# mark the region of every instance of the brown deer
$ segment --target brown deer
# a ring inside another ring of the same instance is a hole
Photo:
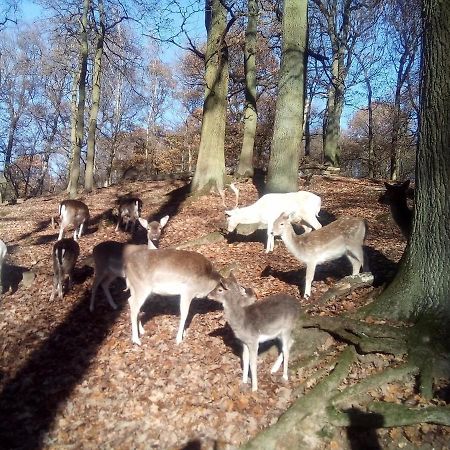
[[[86,204],[78,200],[67,199],[61,202],[59,206],[60,226],[60,230],[58,240],[61,240],[64,236],[64,232],[67,227],[71,225],[74,227],[74,239],[76,242],[83,232],[84,225],[86,227],[89,219],[89,210]]]
[[[118,219],[115,231],[118,232],[121,223],[125,223],[125,231],[128,231],[129,224],[131,224],[131,232],[133,233],[135,229],[137,221],[139,220],[142,207],[142,202],[139,198],[135,198],[127,197],[128,198],[123,198],[119,201],[118,212]]]
[[[73,271],[80,252],[79,244],[73,238],[65,238],[60,240],[59,240],[54,244],[52,252],[53,267],[54,271],[52,292],[50,298],[51,302],[54,298],[57,291],[60,299],[63,299],[64,283],[67,276],[69,281],[68,289],[70,290],[72,286],[72,281]]]
[[[291,254],[301,262],[306,264],[305,290],[304,293],[305,298],[309,297],[311,293],[311,286],[317,265],[326,262],[331,261],[345,255],[352,265],[352,275],[358,274],[362,266],[366,272],[368,270],[364,256],[363,245],[367,228],[366,221],[362,219],[344,216],[329,224],[319,229],[303,235],[296,235],[289,218],[289,214],[283,214],[274,222],[273,233],[274,236],[280,236]]]
[[[270,373],[275,373],[280,367],[283,361],[283,379],[288,380],[288,372],[289,352],[292,344],[291,333],[300,312],[298,301],[294,297],[284,294],[277,294],[255,302],[251,290],[249,296],[238,284],[232,274],[229,278],[223,278],[218,286],[207,297],[223,304],[225,318],[236,336],[242,343],[243,347],[242,359],[243,369],[243,383],[247,383],[250,369],[252,382],[252,390],[256,391],[258,387],[257,378],[257,359],[259,343],[277,339],[281,340],[281,351]]]
[[[404,237],[408,239],[411,233],[413,216],[413,210],[410,209],[407,204],[407,199],[410,194],[409,185],[411,180],[406,180],[405,182],[397,184],[384,183],[386,190],[379,198],[379,203],[389,205],[392,217],[399,227]]]
[[[169,217],[170,216],[166,215],[158,221],[153,221],[149,222],[145,219],[139,217],[139,223],[147,230],[148,248],[150,249],[154,249],[158,247],[161,234],[162,230],[168,222]]]
[[[172,296],[180,295],[180,321],[176,339],[177,344],[182,342],[185,324],[191,302],[195,298],[204,298],[220,283],[221,277],[207,258],[197,252],[171,249],[163,249],[151,250],[144,248],[138,250],[125,258],[124,270],[130,293],[129,302],[132,333],[132,341],[141,346],[139,334],[143,334],[144,330],[141,323],[138,319],[139,312],[146,299],[152,294]]]
[[[155,250],[159,242],[161,231],[170,216],[165,216],[167,219],[163,218],[160,222],[154,221],[147,224],[148,232],[148,242],[147,246],[143,245],[128,244],[114,241],[106,241],[94,246],[92,254],[95,270],[95,274],[91,293],[90,312],[94,312],[95,297],[98,287],[101,286],[109,303],[114,310],[117,306],[113,299],[109,290],[110,284],[117,278],[124,278],[124,263],[127,257],[137,250],[144,248]]]

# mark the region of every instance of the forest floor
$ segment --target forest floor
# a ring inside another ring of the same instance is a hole
[[[226,323],[220,305],[204,299],[192,302],[185,339],[179,346],[174,342],[179,319],[177,300],[159,297],[148,301],[143,308],[144,334],[141,347],[132,344],[127,301],[123,281],[115,282],[111,291],[121,308],[112,311],[99,289],[94,313],[88,312],[93,270],[82,263],[97,243],[110,239],[128,241],[131,235],[122,231],[115,233],[112,209],[118,197],[130,193],[143,199],[143,217],[158,219],[169,213],[170,218],[161,238],[160,247],[174,246],[223,228],[225,224],[224,208],[219,196],[212,195],[193,200],[188,197],[185,183],[176,181],[130,183],[99,189],[90,195],[80,197],[90,208],[92,219],[87,234],[80,238],[81,253],[75,273],[75,287],[61,300],[49,301],[52,283],[51,249],[59,231],[50,227],[50,216],[56,216],[61,195],[30,199],[16,205],[0,206],[0,237],[7,243],[9,252],[3,272],[5,294],[0,298],[0,448],[205,449],[234,449],[273,423],[297,398],[307,392],[327,370],[326,357],[319,365],[304,367],[292,360],[289,382],[283,382],[280,372],[271,376],[270,367],[276,357],[275,347],[260,355],[258,370],[259,391],[255,392],[241,384],[240,347]],[[281,241],[276,241],[274,253],[264,254],[264,231],[250,237],[232,236],[224,240],[191,248],[209,258],[219,270],[233,262],[235,276],[242,285],[254,288],[259,299],[274,293],[284,292],[295,296],[311,315],[331,316],[360,307],[373,287],[362,288],[343,298],[318,306],[315,301],[338,280],[350,273],[350,265],[342,259],[319,267],[316,272],[310,300],[301,297],[305,268],[289,254]],[[307,188],[300,179],[299,186],[322,196],[322,210],[319,220],[324,224],[343,214],[365,217],[369,225],[366,250],[376,286],[392,277],[406,244],[385,206],[376,202],[382,188],[382,182],[315,175]],[[321,446],[325,449],[450,448],[449,427],[421,424],[416,426],[376,430],[369,441],[352,435],[357,431],[344,428],[330,436],[324,433]],[[425,404],[446,404],[449,400],[447,391],[427,403],[418,395],[412,383],[390,384],[367,394],[375,398],[418,406]],[[360,362],[349,376],[355,380],[363,378],[371,371],[395,364],[395,357],[375,354],[364,363]],[[240,206],[251,204],[258,198],[257,188],[250,182],[240,182]],[[317,350],[330,357],[340,352],[344,344],[329,336]],[[30,270],[36,275],[30,284],[20,280]],[[227,193],[227,205],[233,205],[234,198]],[[303,343],[297,343],[297,351],[301,356]]]

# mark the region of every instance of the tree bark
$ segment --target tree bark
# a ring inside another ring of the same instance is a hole
[[[82,16],[80,23],[80,67],[78,83],[78,102],[76,112],[76,121],[72,120],[72,124],[75,124],[75,137],[72,148],[72,154],[70,170],[70,179],[68,187],[69,196],[72,198],[76,197],[79,177],[80,173],[80,164],[81,150],[83,138],[84,126],[84,117],[86,90],[86,81],[88,50],[88,43],[87,26],[88,20],[89,0],[84,0]]]
[[[423,28],[424,32],[422,64],[422,102],[419,127],[419,142],[416,166],[415,210],[411,237],[402,260],[396,277],[375,302],[365,309],[364,313],[380,316],[388,316],[394,319],[422,319],[436,321],[447,326],[450,316],[450,273],[448,269],[450,258],[450,229],[449,225],[450,211],[450,128],[442,124],[450,124],[450,79],[448,75],[450,71],[450,3],[445,1],[423,0]]]
[[[282,56],[274,128],[266,189],[267,192],[290,192],[298,190],[298,170],[303,129],[305,71],[307,50],[307,2],[303,0],[286,0],[284,3]]]
[[[340,137],[340,121],[342,113],[344,96],[342,88],[332,84],[328,92],[325,123],[324,124],[324,159],[334,167],[339,167],[340,161],[339,139]],[[336,79],[336,84],[340,83]]]
[[[221,0],[205,0],[205,22],[207,30],[207,49],[205,57],[205,98],[203,108],[203,117],[201,131],[200,145],[196,169],[191,186],[191,193],[201,193],[215,189],[219,191],[223,189],[225,170],[224,148],[226,116],[227,111],[228,71],[228,50],[225,40],[225,36],[227,29],[227,11]]]
[[[90,111],[87,145],[87,152],[85,178],[85,190],[89,192],[92,191],[94,182],[94,169],[95,151],[96,139],[97,121],[101,95],[102,58],[104,49],[105,25],[105,17],[103,0],[99,0],[98,5],[100,23],[99,24],[100,29],[97,33],[97,41],[93,72],[92,97],[92,103]]]
[[[255,58],[257,42],[258,0],[248,0],[248,20],[245,38],[244,63],[246,85],[245,86],[246,106],[244,114],[244,134],[237,174],[244,177],[252,177],[254,173],[253,164],[253,154],[257,123],[256,86],[256,62]]]

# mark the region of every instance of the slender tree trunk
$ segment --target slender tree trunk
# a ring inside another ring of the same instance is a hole
[[[285,0],[283,19],[283,34],[282,57],[273,137],[272,141],[267,183],[266,188],[267,192],[290,192],[298,190],[298,170],[303,129],[305,69],[307,44],[307,2],[303,0]]]
[[[105,18],[103,0],[99,0],[98,4],[100,24],[99,25],[100,29],[98,33],[93,73],[92,98],[92,103],[90,112],[87,145],[87,152],[85,178],[85,190],[89,192],[92,191],[94,182],[94,166],[96,139],[97,121],[101,95],[102,58],[104,49],[105,25]]]
[[[345,76],[343,72],[344,61],[342,55],[336,55],[333,60],[332,69],[332,81],[328,93],[324,130],[324,142],[323,144],[325,161],[329,163],[334,167],[338,167],[340,163],[339,159],[340,157],[339,143],[340,133],[340,122],[342,114],[344,99],[344,92],[345,88],[344,84]]]
[[[305,105],[304,116],[303,131],[303,135],[305,143],[304,148],[304,152],[305,156],[309,156],[311,151],[311,143],[310,124],[311,102],[309,96],[306,100]]]
[[[248,0],[248,20],[245,38],[244,63],[246,86],[245,85],[246,105],[244,116],[244,136],[237,174],[244,177],[252,177],[254,173],[253,164],[253,154],[257,123],[256,86],[256,60],[255,56],[256,52],[257,40],[258,0]]]
[[[71,170],[73,163],[74,154],[76,153],[76,140],[77,118],[77,108],[78,88],[80,72],[78,67],[73,72],[73,76],[71,94],[71,133],[70,135],[71,149],[69,165],[69,179],[67,188],[67,192],[70,192],[71,186]]]
[[[84,129],[84,117],[86,90],[86,81],[88,50],[88,39],[87,30],[89,3],[89,0],[83,0],[83,11],[80,23],[80,68],[78,84],[78,101],[76,113],[76,128],[74,146],[73,144],[72,158],[70,170],[70,179],[68,189],[70,198],[76,197],[80,171],[80,160]]]
[[[9,131],[7,145],[5,151],[5,167],[9,166],[11,162],[12,157],[12,153],[15,133],[16,131],[19,118],[16,114],[15,116],[12,117],[10,126]]]
[[[450,211],[450,127],[442,125],[450,123],[450,80],[448,76],[450,69],[450,3],[445,1],[423,0],[423,28],[424,32],[422,66],[421,110],[419,128],[419,141],[416,168],[415,212],[411,237],[395,278],[378,299],[367,308],[366,313],[381,316],[388,316],[395,319],[436,319],[448,329],[448,322],[450,318],[450,272],[448,266],[450,259],[450,229],[449,225]]]
[[[401,107],[401,91],[403,83],[403,69],[405,62],[405,53],[401,56],[400,65],[397,76],[397,80],[394,104],[394,114],[392,126],[391,139],[390,169],[390,179],[394,181],[398,179],[399,175],[399,145],[398,145],[400,125]]]
[[[372,102],[373,95],[372,88],[369,76],[366,70],[364,75],[367,89],[368,97],[368,176],[373,179],[374,175],[374,131],[373,108],[373,100]]]
[[[201,131],[200,145],[196,169],[191,186],[191,192],[196,193],[206,192],[212,189],[222,190],[224,182],[225,168],[224,150],[226,115],[227,111],[228,71],[228,50],[225,40],[225,36],[227,25],[227,12],[221,0],[205,0],[205,20],[207,31],[207,49],[205,57],[205,98],[203,108],[203,117]]]

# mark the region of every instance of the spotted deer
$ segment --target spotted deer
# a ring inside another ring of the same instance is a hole
[[[367,229],[366,221],[360,218],[349,217],[345,216],[339,218],[335,221],[319,229],[307,234],[297,235],[291,224],[289,214],[283,214],[274,222],[273,235],[281,237],[288,250],[296,259],[306,264],[305,288],[304,293],[305,298],[309,297],[311,293],[311,286],[317,265],[326,262],[331,261],[345,255],[352,265],[352,275],[358,274],[362,266],[365,272],[368,268],[364,256],[363,245]]]

